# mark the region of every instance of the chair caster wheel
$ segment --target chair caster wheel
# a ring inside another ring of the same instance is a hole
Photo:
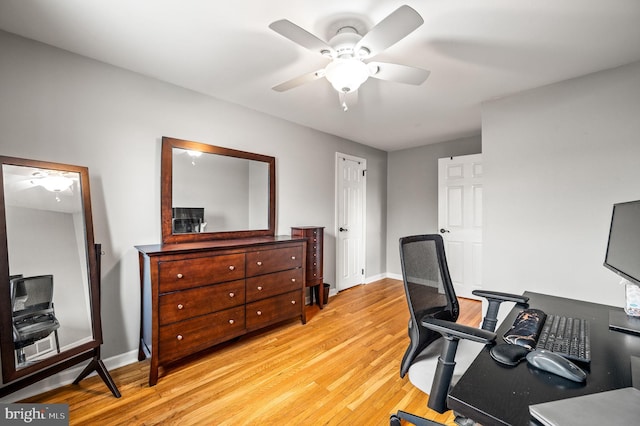
[[[401,426],[401,421],[399,417],[397,415],[393,414],[391,414],[389,422],[390,422],[390,426]]]

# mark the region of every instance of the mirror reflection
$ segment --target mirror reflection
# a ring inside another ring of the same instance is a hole
[[[241,230],[263,230],[269,228],[269,163],[173,147],[172,160],[173,167],[172,204],[172,232],[175,234],[234,231]]]
[[[91,315],[89,271],[83,200],[80,173],[23,166],[3,164],[2,168],[11,299],[13,336],[16,370],[24,368],[82,344],[93,340]]]

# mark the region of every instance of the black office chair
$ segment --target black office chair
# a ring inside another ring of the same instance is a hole
[[[512,294],[480,290],[474,290],[473,294],[487,299],[488,307],[481,329],[455,323],[459,315],[459,305],[449,273],[442,236],[435,234],[404,237],[400,239],[400,257],[406,297],[410,313],[408,328],[410,343],[402,359],[400,371],[401,378],[409,373],[413,384],[429,394],[428,407],[440,413],[447,411],[446,400],[449,390],[476,356],[483,346],[494,342],[496,337],[494,331],[497,324],[500,304],[505,301],[525,304],[529,298]],[[403,411],[399,411],[390,417],[390,425],[398,425],[401,418],[417,425],[436,425],[437,423]]]
[[[26,357],[24,349],[40,340],[48,337],[51,333],[55,333],[56,350],[60,353],[60,348],[58,336],[58,330],[60,324],[55,315],[53,300],[53,275],[47,275],[29,277],[17,277],[10,280],[12,302],[14,347],[17,352],[18,364],[26,363]]]

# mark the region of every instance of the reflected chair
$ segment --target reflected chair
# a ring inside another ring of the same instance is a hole
[[[14,346],[17,353],[18,364],[23,364],[27,361],[24,349],[42,339],[46,338],[54,332],[57,352],[61,352],[58,337],[58,330],[60,324],[55,315],[53,300],[53,275],[48,275],[28,277],[17,277],[10,280],[11,286]]]
[[[472,291],[475,296],[486,298],[488,305],[481,329],[456,323],[459,315],[459,305],[449,272],[442,237],[437,234],[405,236],[400,239],[400,256],[405,292],[410,314],[408,329],[410,342],[401,362],[400,374],[403,378],[408,372],[411,383],[429,395],[428,407],[440,413],[447,411],[446,400],[449,391],[483,347],[494,343],[496,336],[494,331],[497,324],[500,304],[505,301],[526,304],[528,298],[517,295],[490,291],[478,290]],[[437,423],[403,411],[399,411],[390,418],[391,425],[397,425],[403,419],[417,425],[436,425]]]

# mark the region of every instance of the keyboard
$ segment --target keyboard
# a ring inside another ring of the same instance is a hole
[[[536,349],[545,349],[559,354],[568,359],[588,363],[591,359],[589,322],[584,319],[561,316],[559,315],[547,314],[543,327],[537,340]]]

